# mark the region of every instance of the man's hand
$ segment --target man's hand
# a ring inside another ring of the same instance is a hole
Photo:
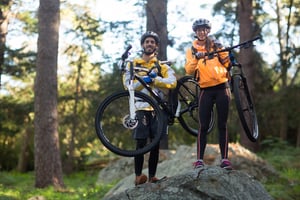
[[[149,77],[154,78],[156,78],[157,77],[157,73],[156,72],[152,70],[149,74]]]

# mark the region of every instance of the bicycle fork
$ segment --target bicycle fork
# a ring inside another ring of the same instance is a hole
[[[128,87],[129,95],[129,115],[127,114],[123,119],[123,125],[125,128],[132,129],[136,128],[138,124],[138,120],[136,118],[135,100],[135,92],[133,88],[133,80],[130,80],[130,83]]]

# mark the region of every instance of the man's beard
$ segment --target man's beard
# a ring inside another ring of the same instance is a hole
[[[151,51],[146,51],[144,47],[143,52],[144,54],[149,55],[150,55],[156,52],[156,48],[155,48]]]

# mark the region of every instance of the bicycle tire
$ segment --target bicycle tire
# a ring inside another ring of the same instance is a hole
[[[233,78],[233,90],[235,102],[239,117],[243,128],[249,140],[253,142],[256,142],[259,136],[257,117],[251,95],[247,85],[246,78],[243,77],[239,75],[234,75]]]
[[[136,149],[136,141],[133,137],[133,129],[128,128],[123,125],[123,120],[129,113],[129,91],[123,91],[112,94],[108,97],[98,106],[95,118],[95,125],[96,133],[98,137],[104,146],[111,151],[116,154],[127,157],[131,157],[147,153],[156,145],[158,144],[161,138],[163,126],[161,118],[162,116],[162,112],[158,105],[152,98],[141,92],[135,91],[135,97],[138,98],[138,101],[143,101],[147,103],[152,106],[155,115],[158,122],[156,133],[154,139],[148,141],[147,145],[143,148],[139,149]]]
[[[198,136],[199,122],[198,97],[200,92],[200,87],[197,81],[191,76],[184,76],[177,81],[176,93],[178,96],[178,101],[180,105],[180,110],[178,118],[178,120],[183,128],[189,133],[194,136]],[[208,132],[209,133],[212,131],[215,123],[215,114],[214,109],[212,109],[210,122]]]

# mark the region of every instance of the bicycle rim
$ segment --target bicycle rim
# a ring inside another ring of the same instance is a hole
[[[133,137],[133,131],[135,130],[124,126],[124,120],[129,114],[129,94],[128,90],[123,92],[115,93],[105,99],[99,106],[96,113],[95,119],[95,123],[96,133],[98,137],[104,146],[111,151],[119,155],[123,156],[132,157],[138,155],[144,154],[150,151],[153,147],[159,143],[161,137],[163,126],[161,118],[162,114],[160,109],[154,100],[148,96],[140,92],[135,92],[135,97],[138,98],[138,101],[143,101],[147,103],[152,106],[153,110],[153,114],[155,114],[158,124],[155,137],[147,143],[146,147],[136,150],[136,141]],[[138,121],[137,123],[143,123]]]
[[[239,117],[243,128],[249,140],[253,142],[256,142],[258,138],[259,134],[258,127],[257,118],[255,110],[251,96],[245,79],[243,80],[241,76],[234,76],[233,79],[233,90],[235,99],[236,107],[237,108]]]
[[[196,136],[198,135],[199,123],[198,97],[200,92],[200,88],[196,80],[191,76],[185,76],[178,80],[176,91],[178,96],[178,100],[180,105],[180,113],[178,117],[178,120],[183,128],[189,133],[192,135]],[[214,110],[212,110],[210,123],[208,133],[211,132],[214,126],[215,121],[215,117]]]

